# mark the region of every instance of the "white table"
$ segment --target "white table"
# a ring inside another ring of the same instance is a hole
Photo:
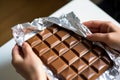
[[[58,16],[64,13],[64,14],[67,13],[71,12],[72,10],[81,20],[81,22],[91,20],[104,20],[111,21],[116,24],[120,26],[119,23],[118,23],[112,18],[103,11],[90,1],[88,0],[74,0],[64,6],[60,9],[52,14],[51,16]],[[12,49],[15,44],[15,41],[12,39],[10,40],[2,46],[0,48],[0,80],[24,80],[20,75],[16,73],[14,68],[12,67],[11,62],[11,53]]]

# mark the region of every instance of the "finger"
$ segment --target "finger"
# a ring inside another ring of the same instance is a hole
[[[47,80],[52,80],[51,76],[50,75],[46,73],[47,77]]]
[[[110,31],[108,31],[110,27],[108,24],[110,22],[106,21],[93,20],[93,21],[84,22],[84,24],[92,31],[90,32],[97,33],[106,33]]]
[[[109,26],[108,32],[118,31],[119,32],[120,31],[120,27],[119,27],[111,22],[107,21],[109,22],[105,22],[107,23],[105,24]]]
[[[100,33],[101,32],[104,33],[109,32],[118,31],[119,33],[120,29],[120,28],[111,22],[109,21],[105,21],[95,20],[91,20],[93,21],[89,21],[82,23],[85,25],[92,31],[92,29],[98,29]]]
[[[89,28],[92,33],[100,33],[101,29],[100,31],[101,24],[103,24],[103,22],[99,21],[95,20],[97,21],[89,21],[82,23]]]
[[[93,20],[85,22],[83,24],[90,28],[98,28],[102,25],[106,24],[110,21],[104,21],[96,20]]]
[[[22,51],[23,49],[24,56],[31,55],[33,53],[32,49],[28,43],[26,42],[24,42],[22,46]]]
[[[93,34],[89,34],[88,33],[87,38],[92,41],[104,42],[104,44],[107,40],[107,34],[99,33],[95,33]]]
[[[101,31],[99,29],[93,28],[89,28],[92,33],[99,33]]]
[[[12,50],[12,60],[15,61],[19,61],[23,59],[21,55],[20,56],[19,48],[16,44]]]

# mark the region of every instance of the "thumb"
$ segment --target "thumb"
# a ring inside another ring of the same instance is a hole
[[[104,42],[105,43],[107,39],[107,32],[106,34],[104,33],[96,33],[92,34],[88,34],[87,36],[87,40],[88,39],[92,41]]]
[[[26,42],[24,42],[22,46],[23,53],[25,57],[32,54],[33,53],[32,49],[28,43]]]
[[[23,60],[22,56],[20,54],[19,48],[16,44],[12,50],[12,63],[16,63],[15,62]]]

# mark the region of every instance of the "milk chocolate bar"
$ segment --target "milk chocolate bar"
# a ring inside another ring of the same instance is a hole
[[[71,31],[61,28],[60,27],[56,25],[52,25],[52,26],[40,32],[28,40],[27,41],[31,46],[35,53],[37,54],[44,64],[45,65],[50,69],[59,80],[94,80],[97,78],[109,68],[111,67],[113,63],[112,61],[104,50],[100,47],[96,45],[92,44],[92,42],[87,40],[84,38],[78,35]]]

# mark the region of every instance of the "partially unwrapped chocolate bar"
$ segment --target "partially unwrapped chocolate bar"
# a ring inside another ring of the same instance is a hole
[[[62,15],[59,17],[47,17],[35,19],[30,23],[31,22],[15,25],[17,26],[12,27],[13,33],[14,38],[16,42],[20,47],[24,41],[28,42],[34,51],[37,56],[41,59],[44,64],[44,67],[46,72],[50,77],[51,75],[51,80],[98,80],[119,80],[120,76],[120,59],[119,54],[117,57],[115,53],[108,49],[102,44],[98,42],[92,42],[86,39],[87,34],[92,34],[90,30],[84,25],[81,23],[80,22],[79,18],[72,12],[67,14]],[[34,36],[31,38],[29,37]]]
[[[103,73],[113,65],[112,61],[104,50],[100,47],[96,45],[92,44],[92,42],[80,36],[69,30],[64,29],[60,27],[57,25],[53,25],[49,27],[38,33],[27,41],[31,46],[34,51],[43,62],[45,66],[53,72],[55,77],[56,77],[60,80],[94,80],[96,79]]]

